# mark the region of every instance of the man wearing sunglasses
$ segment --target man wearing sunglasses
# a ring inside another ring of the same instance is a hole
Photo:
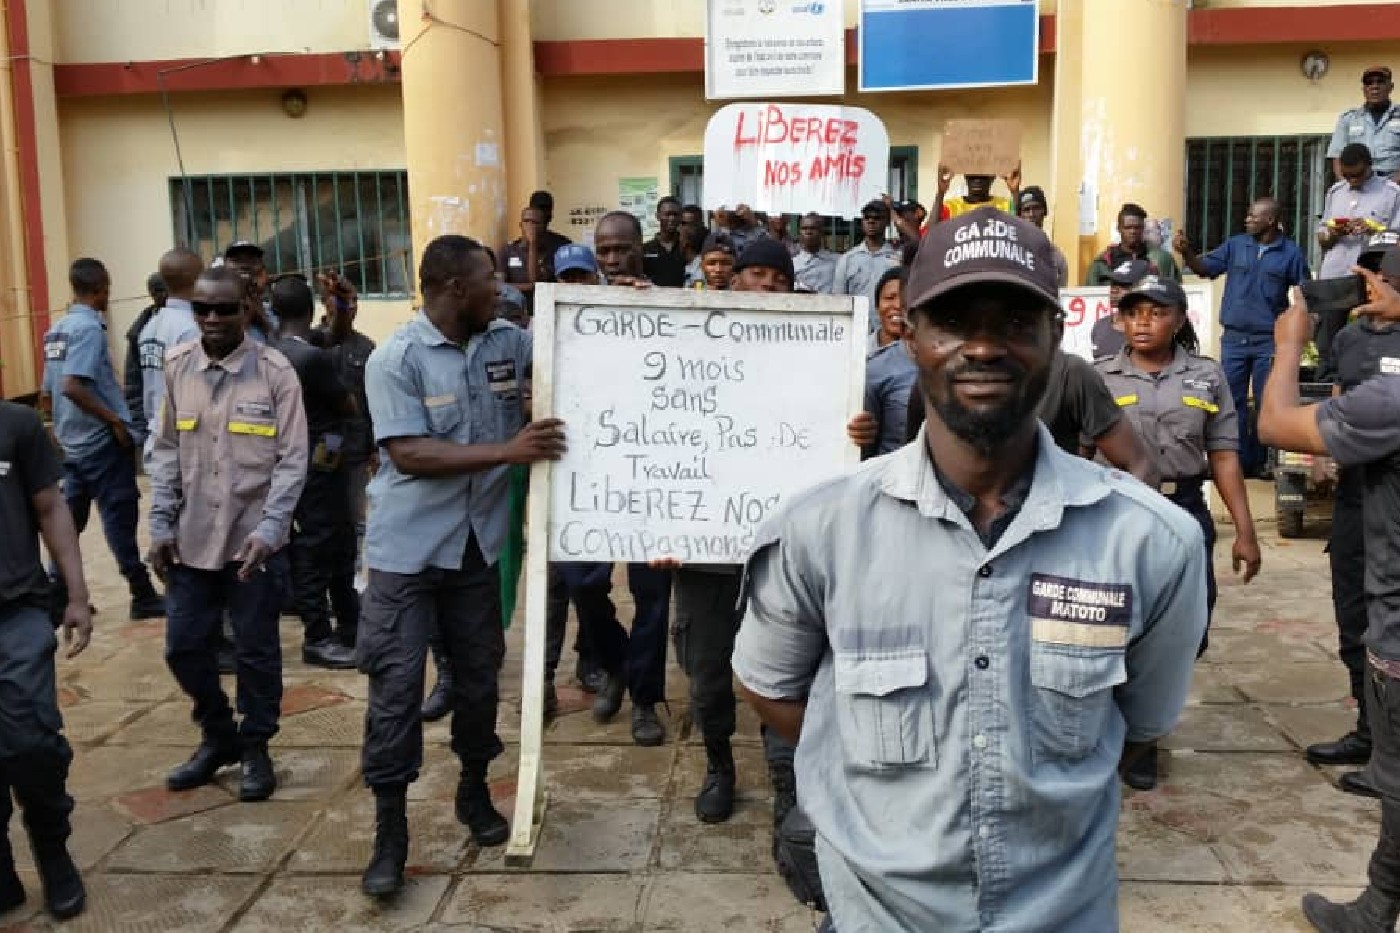
[[[1374,160],[1373,169],[1377,175],[1400,181],[1400,108],[1390,99],[1394,87],[1391,67],[1377,64],[1366,67],[1362,75],[1363,105],[1346,111],[1339,116],[1327,154],[1337,180],[1344,178],[1338,158],[1347,146],[1354,143],[1364,144],[1370,151]]]
[[[283,353],[251,340],[245,331],[245,283],[235,270],[222,266],[204,271],[196,281],[191,304],[201,339],[175,348],[167,354],[165,404],[153,430],[150,564],[168,583],[166,661],[177,681],[192,701],[203,739],[191,758],[168,774],[167,787],[178,792],[211,783],[219,768],[242,761],[240,800],[266,800],[277,785],[266,743],[277,733],[282,691],[282,670],[278,620],[289,573],[286,550],[295,509],[306,479],[309,456],[306,415],[297,374]],[[226,609],[234,632],[239,723],[220,684],[214,640]]]

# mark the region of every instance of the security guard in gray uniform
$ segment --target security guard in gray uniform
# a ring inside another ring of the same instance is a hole
[[[1364,638],[1367,622],[1364,586],[1366,552],[1363,529],[1364,468],[1356,465],[1339,467],[1328,548],[1331,572],[1333,608],[1338,628],[1338,657],[1347,668],[1358,715],[1355,729],[1335,741],[1312,744],[1306,750],[1307,761],[1325,765],[1366,765],[1371,757],[1373,744],[1365,688],[1366,660]],[[1347,393],[1375,375],[1400,375],[1400,326],[1370,317],[1359,317],[1338,332],[1331,342],[1328,369],[1333,374],[1334,394]],[[1400,250],[1393,247],[1398,235],[1393,230],[1373,237],[1358,263],[1377,272],[1393,287],[1400,286]],[[1364,771],[1342,773],[1337,784],[1342,790],[1364,796],[1380,796]]]
[[[58,644],[49,610],[50,584],[40,561],[40,533],[68,587],[61,621],[69,659],[81,653],[90,641],[92,622],[77,533],[59,487],[63,466],[38,414],[31,409],[0,400],[0,530],[0,680],[0,914],[16,908],[26,900],[8,839],[8,824],[13,811],[12,796],[20,802],[49,911],[60,920],[78,915],[85,908],[85,887],[67,849],[73,800],[66,791],[66,779],[73,754],[62,732],[62,718],[58,706],[54,657]]]
[[[1197,337],[1186,314],[1187,298],[1178,282],[1149,274],[1123,296],[1118,307],[1126,343],[1118,355],[1097,361],[1095,366],[1153,458],[1162,482],[1159,491],[1198,520],[1205,538],[1208,609],[1213,609],[1217,591],[1212,565],[1216,531],[1202,488],[1207,478],[1213,479],[1237,528],[1231,554],[1236,572],[1243,566],[1243,581],[1248,582],[1258,572],[1261,558],[1238,456],[1238,422],[1222,369],[1216,361],[1197,355]],[[1152,789],[1157,781],[1156,746],[1125,772],[1125,782],[1137,789]],[[1205,652],[1209,636],[1203,636],[1199,652]]]
[[[509,466],[559,458],[565,448],[561,422],[552,418],[527,424],[527,393],[532,363],[531,335],[496,315],[496,291],[489,258],[480,243],[460,235],[441,235],[426,246],[419,269],[423,309],[373,353],[367,366],[366,387],[377,444],[383,449],[381,468],[371,483],[366,561],[369,571],[357,648],[359,668],[370,677],[363,755],[364,780],[377,800],[374,852],[361,880],[365,894],[384,897],[401,889],[408,847],[406,787],[417,779],[423,756],[421,710],[429,639],[436,628],[454,669],[451,744],[462,765],[455,812],[479,846],[501,845],[509,835],[508,823],[492,804],[486,781],[488,763],[504,750],[496,731],[498,673],[505,651],[497,562],[509,531]]]

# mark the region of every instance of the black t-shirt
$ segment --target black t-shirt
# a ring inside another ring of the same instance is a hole
[[[679,238],[672,249],[667,249],[658,238],[654,238],[643,245],[644,255],[643,259],[645,275],[655,286],[670,287],[685,287],[687,263]]]
[[[1328,372],[1333,376],[1332,381],[1344,391],[1350,390],[1376,375],[1400,375],[1400,327],[1378,327],[1363,317],[1347,325],[1336,334],[1330,346]]]
[[[345,430],[345,411],[349,391],[340,379],[330,353],[296,337],[281,337],[273,345],[288,358],[295,370],[302,389],[304,406],[307,418],[308,440],[313,448],[326,434],[343,435]]]
[[[340,344],[332,344],[330,335],[323,327],[314,332],[313,344],[326,350],[330,355],[342,383],[356,400],[358,409],[355,415],[344,417],[345,433],[343,456],[348,463],[356,463],[365,461],[373,449],[373,434],[365,386],[365,366],[375,347],[374,340],[353,329]]]
[[[528,264],[529,248],[523,237],[511,242],[502,251],[500,259],[500,272],[504,281],[511,284],[554,281],[554,257],[559,248],[572,242],[569,238],[552,230],[545,230],[537,247],[537,260],[542,267],[533,277],[529,273]],[[529,308],[533,311],[533,292],[525,295]]]
[[[40,559],[38,518],[33,505],[34,496],[57,483],[61,477],[60,457],[38,414],[31,408],[0,400],[0,530],[0,606],[43,599],[49,591],[49,582]]]
[[[1122,416],[1120,409],[1100,376],[1088,362],[1076,356],[1058,351],[1051,364],[1047,389],[1039,407],[1039,418],[1049,429],[1057,445],[1066,452],[1079,455],[1082,441],[1096,439],[1112,428]],[[925,415],[922,391],[911,392],[906,433],[908,440],[913,440],[924,421]]]

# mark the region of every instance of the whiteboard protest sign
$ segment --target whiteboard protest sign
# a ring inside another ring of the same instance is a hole
[[[1096,321],[1112,315],[1107,286],[1088,286],[1060,289],[1060,302],[1065,315],[1063,336],[1061,346],[1064,351],[1092,361],[1094,359],[1091,334]],[[1215,332],[1216,311],[1213,283],[1208,280],[1189,280],[1182,285],[1188,300],[1188,316],[1201,342],[1201,354],[1211,354],[1216,343]]]
[[[844,93],[846,60],[844,0],[707,0],[705,51],[706,98],[711,99],[763,98],[838,95]]]
[[[889,136],[882,121],[866,109],[828,105],[777,103],[730,104],[717,111],[707,125],[704,146],[703,205],[708,211],[745,204],[760,212],[800,214],[811,212],[830,216],[857,217],[863,205],[882,196],[888,184]]]
[[[736,564],[747,558],[758,525],[793,493],[855,467],[860,451],[846,438],[845,425],[863,405],[868,303],[864,297],[541,284],[536,291],[532,414],[563,419],[569,451],[558,462],[533,465],[530,480],[525,578],[525,642],[521,737],[515,813],[505,859],[515,865],[532,859],[545,804],[541,771],[545,622],[548,561],[639,561],[670,557],[688,564]]]

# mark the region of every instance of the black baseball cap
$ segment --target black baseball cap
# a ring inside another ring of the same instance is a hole
[[[1400,230],[1388,229],[1374,234],[1367,241],[1359,255],[1356,264],[1372,271],[1378,271],[1383,257],[1400,243]]]
[[[1151,267],[1146,260],[1135,259],[1125,261],[1110,271],[1108,277],[1111,283],[1123,286],[1131,286],[1135,285],[1149,274]]]
[[[785,275],[790,283],[795,282],[795,273],[792,257],[786,245],[776,240],[766,237],[762,237],[749,243],[738,258],[734,270],[736,274],[749,267],[765,267],[774,269]]]
[[[1178,307],[1185,311],[1188,306],[1188,299],[1181,285],[1172,279],[1156,275],[1148,275],[1131,288],[1119,301],[1119,308],[1124,309],[1137,300],[1146,300],[1157,305],[1167,307]]]
[[[262,247],[251,241],[245,239],[235,241],[226,247],[223,255],[227,259],[231,259],[238,255],[245,254],[250,254],[255,256],[260,259],[264,257],[265,253]]]
[[[1051,304],[1059,305],[1058,277],[1051,243],[1041,229],[1029,222],[989,206],[980,208],[934,226],[925,237],[913,260],[908,283],[908,308],[920,306],[964,285],[987,283],[1003,283],[1017,286]]]
[[[894,202],[893,206],[894,212],[900,214],[917,210],[922,209],[922,205],[915,200],[909,199]]]
[[[1017,210],[1023,209],[1031,204],[1038,204],[1042,207],[1048,209],[1048,201],[1044,191],[1040,186],[1029,186],[1021,191],[1017,205]]]
[[[1384,253],[1379,263],[1378,272],[1382,275],[1394,279],[1400,279],[1400,246],[1394,246]]]
[[[877,214],[885,217],[889,217],[889,209],[883,200],[879,199],[873,199],[865,204],[861,211],[862,218],[871,214]]]
[[[705,239],[701,249],[701,255],[717,251],[727,252],[732,255],[736,253],[732,238],[726,234],[710,233]]]

